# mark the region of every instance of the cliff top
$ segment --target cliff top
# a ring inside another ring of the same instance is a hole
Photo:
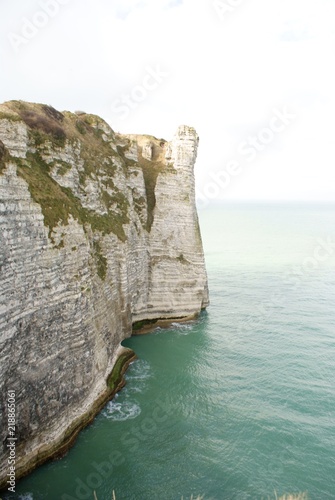
[[[7,119],[11,121],[22,121],[32,130],[37,132],[46,139],[46,137],[57,145],[63,146],[66,139],[79,139],[85,142],[90,142],[91,146],[104,135],[103,140],[114,139],[115,134],[109,125],[101,118],[95,115],[81,112],[73,113],[66,111],[60,112],[51,106],[35,103],[31,103],[13,100],[0,105],[0,119]]]
[[[173,149],[176,144],[176,151],[180,151],[180,143],[185,143],[185,147],[189,149],[189,154],[183,154],[182,162],[178,164],[179,168],[193,168],[196,154],[197,135],[194,129],[184,125],[179,128],[172,142],[149,135],[130,134],[126,135],[115,133],[109,125],[100,117],[80,111],[74,112],[65,111],[61,112],[49,105],[13,100],[0,105],[0,176],[9,161],[16,166],[18,175],[26,181],[33,200],[41,206],[45,223],[49,230],[49,236],[53,240],[52,233],[57,226],[67,224],[70,215],[85,227],[88,223],[92,229],[104,233],[113,233],[124,241],[126,237],[124,225],[129,223],[129,196],[124,189],[124,179],[135,175],[134,170],[142,169],[145,188],[145,196],[140,195],[135,205],[144,228],[150,231],[153,221],[156,201],[155,190],[157,179],[159,175],[176,173]],[[130,196],[138,196],[135,192]]]

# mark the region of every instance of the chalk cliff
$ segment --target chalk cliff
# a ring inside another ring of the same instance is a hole
[[[1,422],[0,487],[5,485],[8,464],[7,391],[16,391],[17,477],[28,472],[51,456],[65,449],[82,426],[91,419],[121,383],[122,368],[134,355],[119,344],[146,320],[183,318],[195,315],[208,305],[207,281],[201,240],[195,204],[193,167],[196,159],[198,138],[194,128],[181,125],[171,143],[151,136],[119,135],[100,117],[83,113],[59,112],[49,106],[13,101],[0,105],[0,350]]]

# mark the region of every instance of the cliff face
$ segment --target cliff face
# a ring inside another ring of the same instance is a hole
[[[92,413],[97,401],[103,402],[109,396],[107,380],[122,350],[119,343],[131,334],[133,324],[140,325],[142,321],[166,318],[181,318],[196,314],[208,304],[207,280],[194,197],[193,167],[196,159],[198,138],[194,129],[182,125],[171,143],[148,136],[118,135],[100,118],[82,113],[59,112],[48,106],[13,101],[0,106],[0,333],[1,439],[0,486],[7,475],[7,391],[15,391],[16,400],[17,474],[23,474],[52,454],[64,444],[64,436],[70,437],[83,418]]]

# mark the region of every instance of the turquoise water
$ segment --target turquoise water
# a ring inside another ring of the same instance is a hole
[[[124,344],[134,349],[140,358],[132,364],[127,374],[127,386],[81,434],[76,444],[63,460],[45,465],[18,484],[16,499],[92,499],[95,489],[99,500],[110,500],[114,488],[117,500],[177,500],[190,498],[192,494],[203,494],[205,499],[226,500],[259,500],[289,492],[308,491],[310,500],[335,500],[335,207],[230,206],[205,210],[200,214],[209,278],[211,305],[197,321],[182,325],[176,324],[167,330],[156,330],[152,334],[127,340]]]

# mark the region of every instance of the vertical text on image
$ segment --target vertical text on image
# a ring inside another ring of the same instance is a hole
[[[15,493],[16,481],[16,443],[17,439],[16,435],[16,396],[15,391],[9,390],[7,394],[7,404],[8,426],[7,444],[8,454],[8,470],[7,477],[8,491]]]

